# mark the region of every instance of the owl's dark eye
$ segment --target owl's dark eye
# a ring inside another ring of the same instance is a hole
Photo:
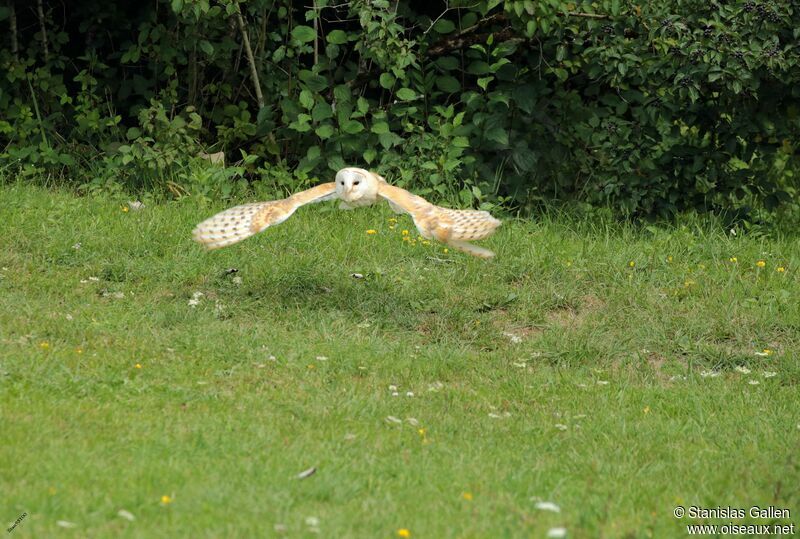
[[[342,185],[344,185],[344,181],[340,181],[340,185],[344,186]]]
[[[360,181],[356,180],[358,181],[354,181],[353,184],[357,186],[358,185],[360,184]]]

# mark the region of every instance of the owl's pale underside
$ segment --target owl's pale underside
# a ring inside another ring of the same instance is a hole
[[[301,206],[311,203],[338,199],[343,210],[374,204],[381,199],[387,200],[395,212],[410,214],[421,236],[439,241],[477,257],[490,258],[494,256],[493,251],[468,243],[473,240],[480,240],[489,237],[501,223],[486,211],[449,209],[433,205],[424,199],[405,190],[388,184],[382,177],[363,169],[350,167],[339,171],[334,182],[322,184],[280,200],[250,203],[230,208],[213,216],[197,225],[193,232],[194,239],[209,249],[221,248],[238,242],[287,219]]]

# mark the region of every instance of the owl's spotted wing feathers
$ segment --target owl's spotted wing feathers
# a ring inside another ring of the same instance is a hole
[[[335,184],[330,182],[295,194],[285,199],[273,201],[251,203],[238,206],[223,211],[200,223],[193,231],[193,238],[210,250],[227,246],[243,240],[273,225],[279,224],[287,219],[302,205],[336,198]]]
[[[435,239],[470,254],[483,258],[490,258],[494,256],[494,252],[471,244],[467,241],[484,239],[491,235],[500,226],[501,222],[486,211],[470,210],[457,210],[440,207],[430,203],[421,197],[412,194],[405,190],[388,184],[384,182],[379,185],[378,195],[387,200],[393,208],[397,207],[410,214],[417,228],[422,236],[428,239]]]
[[[339,171],[336,176],[337,181],[321,185],[280,200],[247,204],[228,209],[200,223],[194,230],[194,239],[212,250],[236,243],[288,218],[302,205],[337,198],[342,200],[344,207],[351,208],[373,204],[380,198],[387,200],[394,211],[409,213],[421,235],[427,239],[436,240],[475,256],[489,259],[495,255],[490,250],[470,244],[469,241],[484,239],[492,234],[501,223],[487,212],[474,210],[454,210],[433,205],[424,199],[405,190],[388,184],[382,177],[363,169],[349,167]]]

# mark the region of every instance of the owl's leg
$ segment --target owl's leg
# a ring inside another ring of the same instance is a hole
[[[474,245],[466,241],[448,240],[447,244],[457,249],[477,257],[488,259],[494,257],[495,253],[482,247]]]

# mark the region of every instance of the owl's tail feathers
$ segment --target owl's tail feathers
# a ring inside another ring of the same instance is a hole
[[[446,243],[456,249],[457,249],[477,257],[487,259],[495,257],[495,253],[487,249],[470,243],[466,241],[461,241],[451,240]]]
[[[259,232],[263,227],[257,225],[254,218],[258,212],[264,208],[264,202],[241,205],[228,209],[209,218],[197,225],[193,231],[193,239],[203,245],[210,250],[228,246],[243,240]]]

